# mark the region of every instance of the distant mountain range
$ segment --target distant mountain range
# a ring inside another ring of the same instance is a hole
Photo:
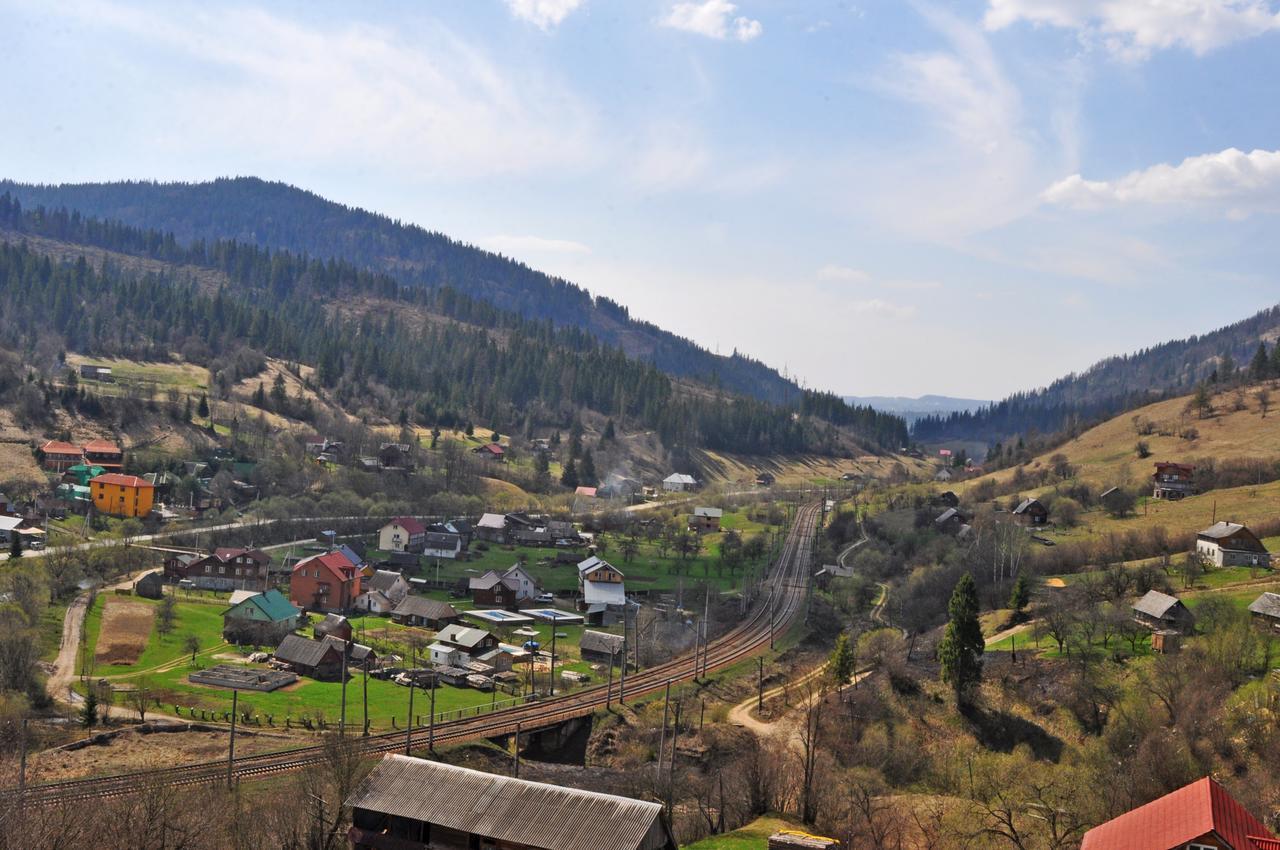
[[[945,415],[953,412],[974,411],[991,404],[991,400],[968,399],[929,394],[916,397],[888,396],[845,396],[843,400],[852,405],[868,406],[878,411],[900,415],[910,424],[916,420],[928,416]]]
[[[652,324],[631,318],[626,307],[563,279],[539,272],[517,261],[449,238],[443,234],[335,202],[285,183],[243,176],[196,183],[123,182],[34,186],[0,179],[0,194],[7,192],[25,207],[67,208],[83,215],[173,234],[178,244],[225,239],[319,258],[344,260],[357,267],[389,275],[406,285],[434,289],[446,287],[529,319],[548,320],[561,327],[575,327],[668,373],[776,404],[794,403],[802,394],[801,387],[772,368],[739,353],[719,355]]]

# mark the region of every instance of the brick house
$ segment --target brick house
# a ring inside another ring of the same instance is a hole
[[[290,577],[290,601],[296,606],[305,610],[320,612],[344,612],[352,609],[356,599],[360,596],[362,575],[358,566],[339,550],[302,559],[293,567]]]

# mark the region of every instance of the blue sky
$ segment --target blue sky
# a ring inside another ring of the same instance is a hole
[[[15,179],[48,182],[146,178],[187,181],[246,174],[283,180],[511,255],[630,305],[635,314],[726,353],[737,347],[819,388],[858,394],[944,393],[988,398],[1040,385],[1107,355],[1218,327],[1279,300],[1280,126],[1280,3],[1260,0],[978,0],[963,2],[731,0],[465,0],[432,2],[147,4],[110,0],[27,3],[0,2],[0,82],[7,107],[0,139],[0,172]]]

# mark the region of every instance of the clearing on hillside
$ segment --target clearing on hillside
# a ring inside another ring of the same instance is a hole
[[[4,470],[0,477],[0,484],[11,482],[17,486],[28,485],[35,487],[46,487],[49,479],[36,463],[28,445],[17,443],[0,443],[0,470]]]
[[[155,608],[145,603],[112,597],[105,600],[100,631],[95,654],[96,663],[104,665],[128,665],[136,663],[147,644],[151,632]]]

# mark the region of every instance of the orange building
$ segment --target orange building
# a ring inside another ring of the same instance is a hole
[[[115,516],[144,518],[151,512],[154,494],[154,485],[140,477],[115,473],[107,473],[91,480],[89,485],[94,506],[98,512]]]

